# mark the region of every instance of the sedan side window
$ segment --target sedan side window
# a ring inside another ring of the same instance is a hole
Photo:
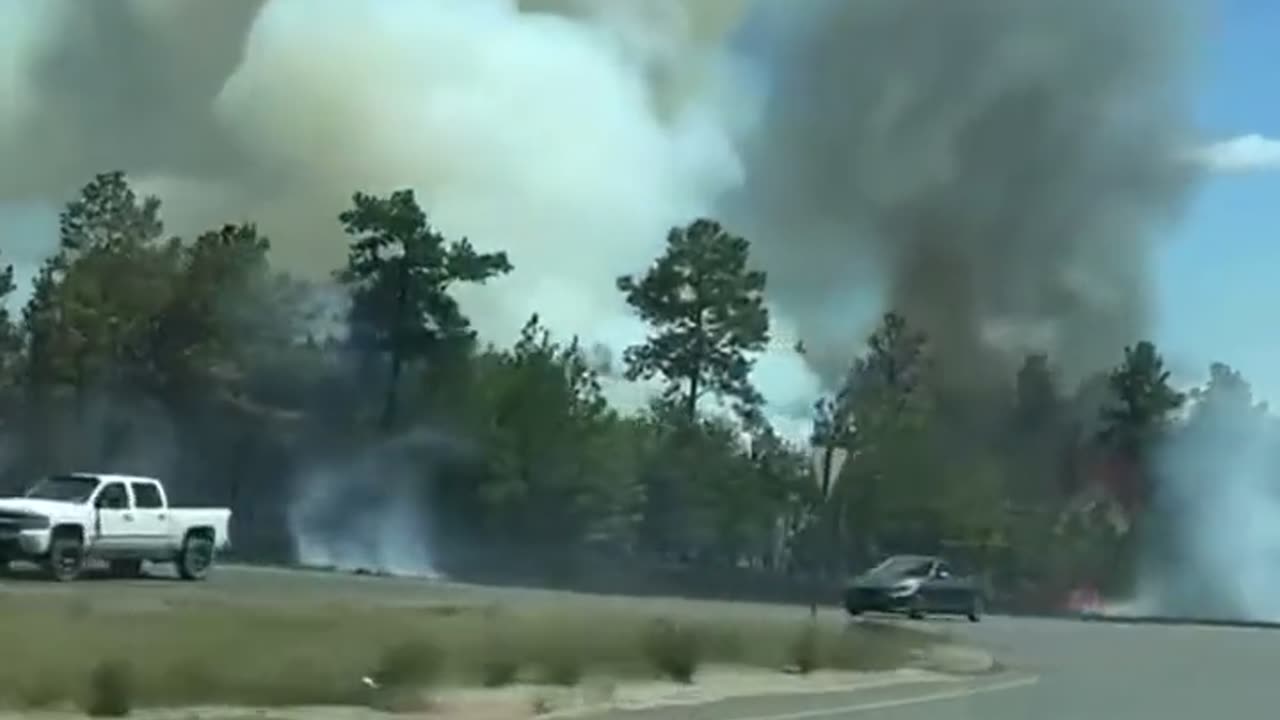
[[[122,483],[111,483],[103,488],[98,496],[95,504],[97,508],[102,509],[123,510],[129,507],[127,491]]]
[[[901,576],[905,578],[927,578],[932,571],[934,566],[931,562],[925,561],[911,566],[904,570]]]

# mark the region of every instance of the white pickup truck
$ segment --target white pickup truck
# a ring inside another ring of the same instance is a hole
[[[174,563],[181,578],[194,581],[206,577],[217,552],[229,547],[228,528],[232,511],[225,508],[170,508],[163,484],[154,478],[90,473],[45,476],[19,497],[0,497],[0,569],[5,569],[12,560],[36,561],[53,578],[64,582],[77,578],[89,559],[106,560],[114,575],[139,576],[143,561]]]

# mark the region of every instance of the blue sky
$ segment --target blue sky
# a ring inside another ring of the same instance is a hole
[[[1156,341],[1164,347],[1168,361],[1178,375],[1198,380],[1206,373],[1208,363],[1218,359],[1239,368],[1254,384],[1256,391],[1275,406],[1280,405],[1280,162],[1270,169],[1216,174],[1207,181],[1194,198],[1181,224],[1172,231],[1158,257]],[[1204,52],[1198,109],[1200,127],[1214,140],[1253,135],[1280,140],[1280,83],[1275,74],[1280,68],[1280,0],[1222,0]]]

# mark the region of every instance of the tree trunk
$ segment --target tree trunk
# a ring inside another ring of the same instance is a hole
[[[699,305],[694,319],[695,361],[689,377],[689,393],[686,403],[686,417],[690,427],[696,423],[697,417],[697,405],[702,389],[702,371],[704,355],[704,344],[705,336],[703,331],[704,323],[705,308]],[[700,293],[701,280],[699,279],[695,286],[696,291]]]
[[[696,422],[697,418],[697,404],[701,387],[701,371],[699,367],[694,370],[689,379],[690,384],[689,393],[686,399],[686,405],[685,410],[686,420],[691,428]]]
[[[398,387],[403,368],[402,354],[393,348],[391,355],[389,374],[380,425],[383,430],[389,432],[394,428],[398,412]]]
[[[398,390],[403,368],[404,351],[402,333],[405,310],[408,299],[408,259],[401,258],[399,268],[395,312],[389,340],[390,348],[390,365],[388,382],[385,395],[381,423],[382,431],[389,432],[395,427],[398,411]]]

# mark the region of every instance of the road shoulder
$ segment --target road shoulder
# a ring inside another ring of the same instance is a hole
[[[903,681],[821,692],[739,696],[680,709],[678,715],[683,720],[812,720],[912,705],[960,700],[977,695],[1014,690],[1035,684],[1039,680],[1035,675],[1008,672],[982,676],[962,677],[939,675],[909,679]],[[673,715],[671,705],[639,709],[618,708],[602,713],[591,713],[592,719],[625,720],[665,720]]]

